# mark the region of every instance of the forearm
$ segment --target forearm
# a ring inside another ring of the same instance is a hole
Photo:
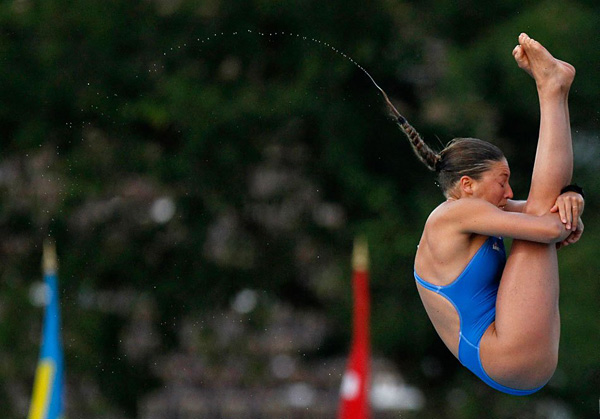
[[[446,223],[456,223],[457,230],[461,233],[485,235],[486,236],[508,237],[516,239],[548,244],[564,240],[568,234],[558,214],[549,212],[541,216],[524,213],[505,211],[484,200],[478,199],[459,199],[452,204],[444,214]]]
[[[565,240],[569,236],[570,231],[566,229],[564,225],[557,214],[550,213],[540,216],[534,216],[527,214],[522,215],[529,218],[529,223],[532,229],[532,233],[531,237],[521,237],[525,235],[522,229],[514,238],[519,238],[539,243],[551,244]]]

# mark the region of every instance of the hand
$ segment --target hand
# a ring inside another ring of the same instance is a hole
[[[556,202],[550,211],[554,213],[558,212],[562,223],[565,224],[566,229],[575,232],[577,229],[577,225],[581,215],[583,214],[584,206],[584,200],[582,196],[575,192],[565,192],[558,197]]]
[[[559,249],[564,246],[567,246],[576,242],[580,239],[582,235],[584,230],[584,226],[582,221],[579,217],[577,225],[577,229],[570,234],[566,239],[561,242],[556,243],[556,248]]]

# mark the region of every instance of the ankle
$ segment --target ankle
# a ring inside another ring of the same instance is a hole
[[[536,81],[536,85],[539,97],[546,99],[567,99],[571,86],[571,82],[551,80],[546,80],[548,81],[540,82]]]

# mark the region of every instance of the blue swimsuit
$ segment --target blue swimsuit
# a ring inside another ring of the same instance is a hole
[[[543,387],[527,390],[520,390],[504,386],[494,381],[484,370],[480,359],[479,346],[481,338],[489,326],[495,319],[497,293],[506,258],[504,244],[502,238],[489,237],[473,257],[458,278],[448,285],[438,286],[425,281],[414,272],[415,280],[425,288],[445,297],[452,304],[458,313],[460,321],[459,352],[459,361],[487,384],[493,388],[512,395],[530,395]]]

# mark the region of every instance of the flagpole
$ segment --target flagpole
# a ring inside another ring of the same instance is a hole
[[[45,240],[43,247],[42,266],[46,296],[46,303],[43,326],[42,339],[39,362],[36,371],[32,399],[29,412],[28,419],[59,419],[63,417],[63,353],[61,339],[60,311],[57,274],[58,266],[55,244],[49,240]]]
[[[57,260],[56,247],[54,242],[48,239],[44,241],[43,246],[42,265],[42,269],[44,276],[55,274],[57,273],[58,264]]]
[[[369,266],[368,246],[366,239],[360,237],[355,240],[352,261],[353,273],[352,278],[353,300],[354,305],[353,316],[353,334],[350,354],[342,382],[340,400],[340,407],[338,413],[338,419],[368,419],[370,415],[368,392],[370,381],[370,336],[369,329],[370,301],[368,285],[369,276],[368,272]]]

